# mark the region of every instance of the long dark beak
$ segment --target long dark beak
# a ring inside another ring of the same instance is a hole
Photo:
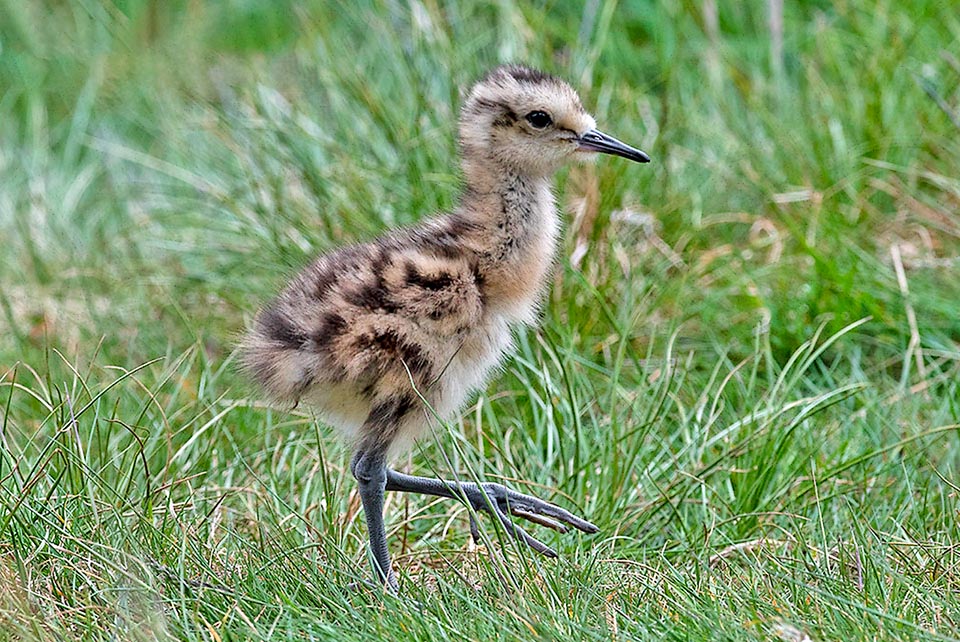
[[[650,162],[650,158],[647,154],[640,150],[632,147],[600,131],[593,129],[583,134],[579,139],[579,149],[585,151],[594,151],[623,157],[636,162],[645,163]]]

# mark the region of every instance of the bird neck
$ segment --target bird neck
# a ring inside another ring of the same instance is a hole
[[[478,176],[467,173],[467,183],[459,213],[476,225],[475,248],[480,258],[478,268],[486,283],[488,303],[517,310],[516,318],[532,322],[535,306],[553,262],[559,224],[549,177],[525,175],[498,167],[496,171],[487,171]]]
[[[557,216],[549,177],[523,174],[503,167],[486,168],[481,172],[467,172],[467,179],[462,201],[462,212],[487,233],[492,241],[508,241],[511,246],[521,248],[536,237],[555,235]]]

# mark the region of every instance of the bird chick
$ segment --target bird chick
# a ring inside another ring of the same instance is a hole
[[[398,589],[390,561],[383,518],[384,493],[388,490],[420,493],[465,501],[476,511],[490,512],[509,534],[544,555],[555,557],[557,553],[512,522],[514,516],[564,532],[571,526],[589,534],[599,530],[594,525],[554,505],[500,486],[411,476],[390,469],[388,461],[423,433],[434,414],[450,419],[511,349],[513,326],[534,323],[555,252],[559,221],[549,181],[556,170],[573,158],[599,152],[648,163],[647,155],[597,130],[595,120],[585,111],[577,94],[565,81],[526,66],[508,65],[496,67],[470,89],[462,108],[458,127],[465,187],[456,209],[410,228],[394,230],[370,242],[340,248],[316,259],[260,312],[241,346],[241,362],[247,371],[277,403],[312,405],[323,420],[342,431],[355,449],[350,468],[357,481],[368,528],[374,572],[389,591]]]

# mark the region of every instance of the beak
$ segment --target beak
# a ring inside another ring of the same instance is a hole
[[[600,131],[594,129],[585,133],[579,137],[579,150],[584,151],[599,152],[623,157],[636,162],[645,163],[650,162],[650,158],[647,154],[640,150],[632,147]]]

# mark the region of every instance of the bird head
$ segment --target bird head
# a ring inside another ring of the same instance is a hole
[[[596,121],[585,110],[576,91],[564,81],[548,74],[521,65],[503,65],[493,69],[471,88],[464,103],[460,118],[460,139],[465,162],[479,161],[490,162],[524,175],[548,176],[569,160],[599,153],[613,154],[638,162],[650,162],[646,154],[596,129]]]

